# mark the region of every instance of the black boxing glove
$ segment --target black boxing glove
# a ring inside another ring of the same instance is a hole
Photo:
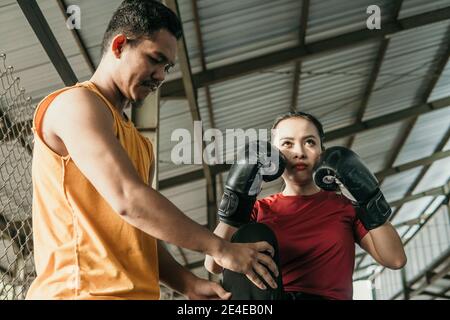
[[[348,148],[336,146],[328,149],[324,151],[315,167],[313,178],[317,186],[323,190],[332,191],[341,191],[343,195],[350,199],[356,209],[357,215],[367,230],[374,229],[384,224],[389,218],[392,212],[390,207],[379,187],[377,179],[364,164],[357,154]]]
[[[238,162],[232,165],[226,181],[224,193],[218,209],[219,220],[225,223],[238,228],[244,224],[249,223],[251,213],[258,194],[260,193],[263,180],[267,182],[280,178],[284,171],[286,162],[282,153],[268,142],[264,141],[252,141],[244,146],[238,153]]]

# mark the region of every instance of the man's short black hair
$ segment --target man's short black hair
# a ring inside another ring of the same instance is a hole
[[[113,37],[121,33],[132,39],[139,39],[143,37],[149,38],[156,32],[162,29],[169,31],[176,39],[180,39],[182,35],[182,27],[179,19],[174,12],[159,2],[152,0],[124,0],[113,15],[109,23],[102,42],[102,57],[107,51],[107,49]]]

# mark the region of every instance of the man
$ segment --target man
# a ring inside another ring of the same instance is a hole
[[[131,104],[137,106],[151,93],[155,92],[164,80],[166,73],[173,66],[176,55],[177,39],[181,37],[181,25],[174,13],[156,1],[126,0],[118,8],[110,22],[104,37],[101,62],[90,81],[52,93],[38,105],[34,120],[35,143],[33,161],[33,227],[37,276],[27,295],[27,299],[159,299],[159,281],[190,298],[230,298],[230,294],[217,284],[196,277],[176,262],[156,239],[210,255],[222,267],[243,273],[262,289],[263,284],[259,276],[272,286],[277,287],[268,270],[277,275],[276,265],[265,252],[273,252],[273,248],[266,242],[247,244],[233,244],[223,240],[188,218],[163,196],[151,188],[154,160],[150,141],[141,136],[123,113],[123,109]]]

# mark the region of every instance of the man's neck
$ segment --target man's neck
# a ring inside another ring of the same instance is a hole
[[[101,70],[101,66],[100,65],[93,75],[90,80],[97,88],[106,98],[119,112],[122,116],[124,108],[129,105],[129,101],[124,98],[124,97],[108,73]]]

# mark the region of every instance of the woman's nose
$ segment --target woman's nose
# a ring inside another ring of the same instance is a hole
[[[305,158],[306,154],[305,155],[304,149],[301,144],[296,144],[294,147],[293,153],[294,151],[294,157],[297,158]]]

